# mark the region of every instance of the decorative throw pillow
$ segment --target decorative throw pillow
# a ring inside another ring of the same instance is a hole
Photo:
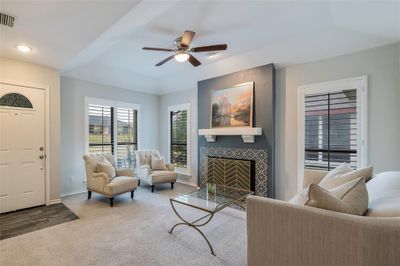
[[[289,202],[298,205],[305,205],[305,204],[309,199],[309,195],[308,197],[309,191],[309,186],[297,193],[294,197],[289,200]],[[331,179],[338,175],[346,173],[353,171],[353,169],[346,163],[344,163],[330,171],[323,179]]]
[[[309,188],[309,199],[305,205],[344,213],[359,215],[364,215],[368,208],[368,193],[366,187],[364,178],[360,177],[344,184],[340,186],[333,190],[329,191],[316,184],[311,184]]]
[[[103,160],[103,161],[98,163],[97,166],[97,170],[98,172],[102,172],[106,173],[108,177],[110,180],[114,178],[116,176],[116,172],[114,168],[111,163],[107,160]]]
[[[318,185],[323,188],[329,190],[339,186],[350,181],[360,177],[364,178],[366,183],[372,177],[373,173],[373,167],[371,166],[355,170],[351,169],[348,164],[345,163],[329,172],[319,183]]]
[[[152,156],[151,161],[151,166],[152,170],[167,170],[166,167],[165,162],[163,157],[162,157],[159,159]]]
[[[140,165],[146,165],[151,166],[151,156],[146,154],[142,154],[139,159],[140,161]]]

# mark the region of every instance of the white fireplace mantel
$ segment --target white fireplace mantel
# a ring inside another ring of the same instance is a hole
[[[199,135],[205,136],[207,142],[215,142],[217,136],[242,136],[244,143],[254,143],[255,141],[255,136],[259,136],[262,135],[262,128],[250,127],[239,127],[235,128],[217,128],[203,129],[199,129]]]

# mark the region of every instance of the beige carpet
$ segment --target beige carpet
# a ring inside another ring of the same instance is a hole
[[[68,197],[63,200],[64,204],[78,215],[80,219],[0,241],[0,265],[169,265],[246,265],[246,228],[245,213],[240,211],[228,208],[218,213],[209,224],[202,228],[209,239],[217,256],[212,256],[204,239],[193,229],[185,226],[177,227],[172,235],[167,232],[178,220],[171,208],[168,198],[194,188],[178,184],[172,192],[168,185],[158,188],[154,194],[150,193],[149,187],[139,187],[132,202],[129,192],[114,199],[114,208],[110,208],[106,199],[94,193],[91,200],[86,200],[87,194],[82,194]],[[190,208],[183,209],[185,216],[195,218],[199,213]]]

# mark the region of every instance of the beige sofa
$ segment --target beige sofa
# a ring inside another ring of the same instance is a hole
[[[299,266],[322,266],[326,265],[355,266],[383,266],[400,265],[400,172],[385,172],[377,175],[367,183],[367,187],[369,195],[369,207],[366,216],[359,216],[346,214],[305,206],[300,206],[287,202],[253,196],[248,198],[247,203],[248,264],[248,265]],[[326,173],[312,171],[305,173],[305,187],[312,183],[318,183]]]
[[[126,168],[117,168],[116,162],[114,156],[110,153],[93,153],[91,154],[87,154],[83,156],[85,164],[86,176],[86,181],[88,192],[88,199],[92,198],[91,197],[92,191],[103,195],[109,198],[111,207],[113,207],[114,196],[127,192],[131,192],[131,197],[133,200],[134,192],[138,185],[138,179],[134,177],[132,169]],[[116,171],[116,176],[110,180],[109,179],[106,173],[101,172],[97,172],[97,163],[106,160],[112,164]]]
[[[155,170],[151,168],[151,158],[155,158],[159,159],[162,157],[158,150],[135,150],[136,166],[136,173],[139,179],[150,185],[153,193],[154,191],[155,185],[163,183],[171,183],[171,188],[172,190],[177,179],[177,175],[174,171],[174,164],[166,164],[166,170]]]

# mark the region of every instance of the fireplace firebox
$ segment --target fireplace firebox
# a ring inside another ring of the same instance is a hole
[[[207,159],[207,183],[213,183],[219,185],[227,186],[239,189],[246,190],[255,191],[255,161],[253,160],[240,159],[208,156]]]

